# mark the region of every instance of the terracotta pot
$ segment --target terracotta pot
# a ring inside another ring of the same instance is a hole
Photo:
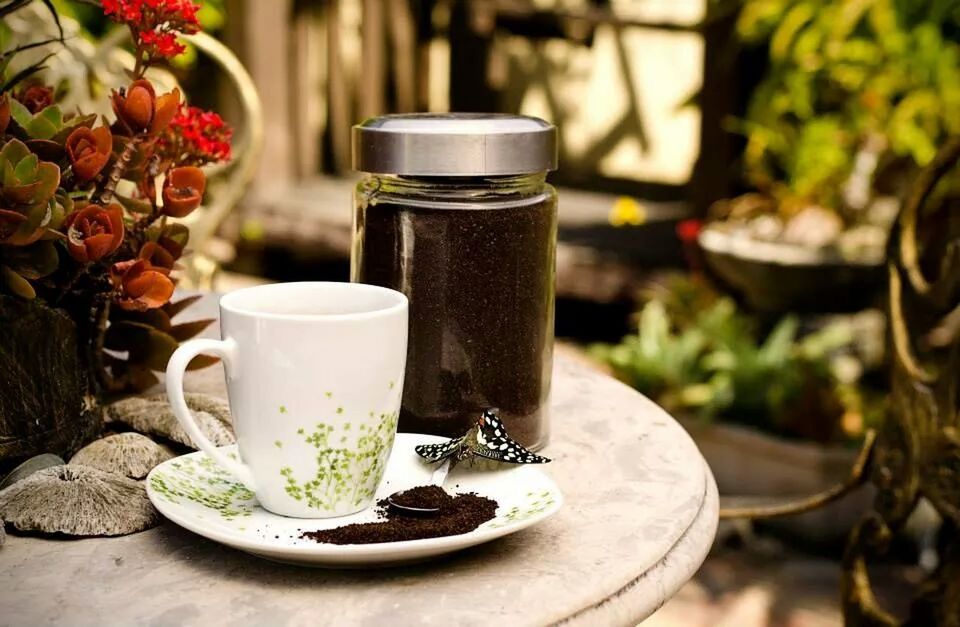
[[[25,301],[16,297],[0,295],[0,415],[0,470],[5,470],[24,458],[41,453],[54,453],[65,457],[94,437],[102,425],[102,417],[92,392],[92,380],[74,321],[62,310],[51,308],[39,301]]]

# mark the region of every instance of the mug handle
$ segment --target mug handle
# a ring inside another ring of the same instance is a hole
[[[181,344],[169,359],[166,371],[166,393],[173,412],[183,428],[197,446],[250,490],[256,492],[252,473],[247,466],[223,453],[199,429],[186,402],[183,389],[183,377],[186,369],[192,359],[202,353],[210,353],[223,359],[225,367],[229,370],[237,352],[234,340],[194,339]]]

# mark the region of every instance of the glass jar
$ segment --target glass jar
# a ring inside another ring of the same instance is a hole
[[[368,174],[356,187],[351,280],[394,288],[406,294],[410,302],[410,336],[399,430],[457,437],[465,432],[482,409],[497,407],[510,435],[529,448],[537,449],[546,443],[553,346],[557,197],[545,176],[556,164],[556,134],[555,127],[533,117],[442,115],[384,116],[354,127],[354,167]]]

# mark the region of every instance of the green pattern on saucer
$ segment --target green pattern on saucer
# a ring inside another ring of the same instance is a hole
[[[219,467],[213,459],[207,456],[195,457],[185,456],[168,463],[169,471],[160,471],[152,473],[150,477],[150,487],[165,500],[174,504],[180,504],[183,499],[191,501],[210,509],[229,522],[237,518],[250,516],[257,503],[253,493],[241,484],[235,481],[229,473]]]

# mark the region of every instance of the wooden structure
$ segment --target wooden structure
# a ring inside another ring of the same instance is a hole
[[[599,29],[612,33],[611,66],[617,69],[610,87],[625,92],[625,106],[584,146],[561,145],[561,169],[554,181],[580,187],[610,190],[654,200],[689,200],[702,207],[730,192],[730,175],[726,165],[733,157],[735,140],[721,122],[734,108],[732,31],[738,2],[703,2],[702,17],[682,8],[659,11],[668,17],[632,15],[604,0],[588,0],[574,10],[561,3],[547,9],[529,0],[327,0],[321,3],[304,0],[227,0],[228,23],[225,41],[245,62],[264,99],[267,134],[254,201],[289,186],[307,182],[319,173],[341,175],[349,173],[349,128],[360,119],[381,113],[433,110],[518,112],[525,97],[535,89],[545,104],[545,115],[559,126],[562,139],[571,117],[556,79],[572,70],[547,48],[593,51]],[[600,166],[625,142],[636,142],[642,154],[652,149],[651,114],[641,108],[652,85],[640,84],[637,53],[624,42],[640,32],[702,40],[703,90],[690,101],[701,117],[699,136],[689,138],[707,157],[696,162],[690,182],[666,183],[648,180],[640,167],[629,180],[601,175]],[[503,53],[503,42],[511,38],[527,42],[528,55],[522,60]]]

